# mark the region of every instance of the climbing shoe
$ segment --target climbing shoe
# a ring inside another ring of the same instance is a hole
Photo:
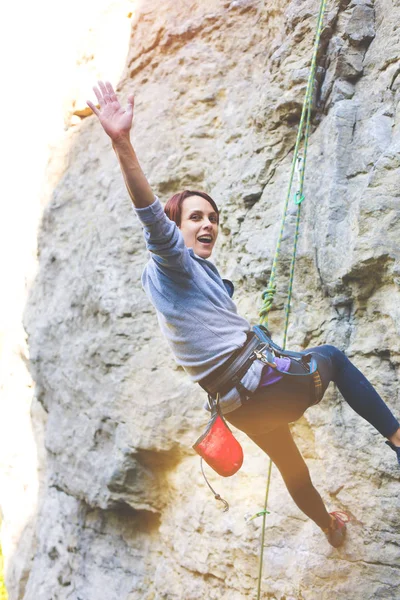
[[[400,466],[400,447],[396,447],[392,442],[388,441],[384,442],[394,451],[396,452],[397,456],[397,460]]]
[[[346,532],[346,523],[350,520],[348,515],[342,511],[336,511],[329,513],[331,516],[331,523],[329,527],[323,530],[329,542],[333,547],[337,548],[343,544],[345,538]]]

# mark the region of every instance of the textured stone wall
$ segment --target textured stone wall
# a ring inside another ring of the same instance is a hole
[[[243,468],[233,479],[209,478],[232,506],[223,514],[202,481],[197,459],[190,448],[205,423],[204,396],[176,365],[158,330],[156,318],[139,284],[146,258],[141,229],[133,213],[111,145],[96,120],[77,103],[70,111],[69,129],[48,171],[49,191],[39,234],[39,267],[24,314],[36,400],[46,414],[46,470],[29,539],[10,560],[8,580],[11,600],[200,600],[255,598],[261,521],[247,518],[262,508],[268,462],[265,456],[239,432],[246,456]],[[256,322],[260,293],[268,280],[309,68],[318,7],[317,1],[188,1],[138,2],[134,11],[129,52],[119,87],[123,99],[134,90],[136,97],[133,141],[150,184],[163,201],[182,187],[200,188],[210,193],[221,207],[221,235],[214,259],[222,274],[234,280],[239,311]],[[399,415],[400,315],[400,114],[398,108],[400,90],[400,6],[385,0],[328,3],[319,54],[315,100],[290,334],[292,348],[331,342],[345,350]],[[346,546],[334,551],[319,531],[293,504],[278,474],[274,469],[270,496],[262,597],[283,600],[396,598],[400,581],[399,532],[399,473],[394,456],[372,427],[355,415],[332,386],[320,406],[312,408],[293,428],[316,485],[330,508],[347,510],[352,517]],[[291,206],[279,277],[279,292],[271,324],[279,340],[296,208]]]

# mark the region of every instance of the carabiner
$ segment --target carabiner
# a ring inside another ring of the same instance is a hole
[[[260,350],[255,350],[254,353],[257,359],[264,363],[265,364],[273,368],[277,368],[277,366],[274,360],[275,356],[268,345],[266,343],[265,346]],[[266,355],[263,353],[266,352]]]

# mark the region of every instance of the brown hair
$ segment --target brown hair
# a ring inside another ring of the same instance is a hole
[[[214,200],[207,194],[203,192],[198,191],[184,190],[184,191],[177,193],[170,198],[165,205],[164,210],[169,219],[175,222],[179,228],[181,224],[181,220],[182,208],[183,202],[186,198],[194,196],[199,196],[203,198],[209,202],[217,214],[218,219],[219,221],[219,211],[217,206]]]

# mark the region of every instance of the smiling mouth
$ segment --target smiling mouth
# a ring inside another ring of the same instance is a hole
[[[212,237],[208,235],[198,236],[197,241],[198,241],[204,244],[208,244],[212,243]]]

